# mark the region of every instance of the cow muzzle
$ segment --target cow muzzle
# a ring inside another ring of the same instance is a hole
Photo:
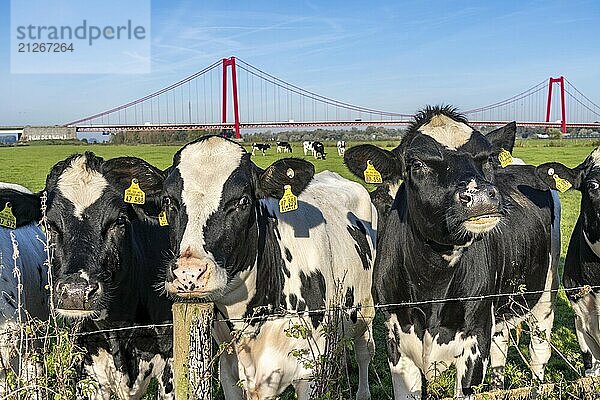
[[[226,284],[226,280],[221,279],[223,274],[219,273],[221,269],[214,261],[208,258],[180,257],[171,266],[165,286],[167,293],[184,298],[203,298],[218,290],[223,288]]]
[[[59,280],[55,287],[56,295],[56,309],[58,313],[66,317],[77,318],[84,318],[89,317],[93,318],[101,313],[99,309],[103,292],[103,287],[101,283],[91,279],[86,276],[82,278],[81,274],[74,274]]]
[[[478,234],[487,232],[494,228],[502,218],[502,207],[500,194],[497,188],[490,184],[482,184],[478,185],[471,181],[471,182],[455,192],[455,201],[460,208],[464,217],[462,224],[467,231]]]

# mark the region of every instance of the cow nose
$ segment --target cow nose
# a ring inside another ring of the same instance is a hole
[[[499,211],[500,203],[500,198],[498,190],[495,186],[486,183],[477,185],[472,182],[466,185],[462,185],[456,194],[456,198],[459,204],[467,210],[469,215],[480,215],[497,212]]]
[[[185,292],[193,291],[201,286],[201,279],[208,269],[210,263],[206,262],[196,263],[192,265],[176,265],[172,272],[174,278],[173,282],[178,291]]]
[[[56,286],[58,304],[58,308],[69,310],[94,310],[95,307],[99,302],[101,296],[102,288],[100,282],[88,281],[81,279],[72,279],[59,282]]]

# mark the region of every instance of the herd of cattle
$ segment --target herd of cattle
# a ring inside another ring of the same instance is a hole
[[[315,159],[325,159],[326,157],[325,147],[323,143],[318,141],[303,141],[303,147],[304,155],[312,154]],[[293,152],[291,144],[289,142],[281,141],[276,142],[276,149],[277,153],[291,153]],[[252,143],[252,155],[255,155],[256,151],[260,151],[264,157],[267,151],[271,148],[271,144]],[[346,142],[340,139],[337,143],[338,156],[343,156],[346,149]]]
[[[83,319],[83,330],[93,334],[79,339],[87,352],[79,372],[99,383],[93,398],[141,398],[153,377],[158,380],[160,398],[174,398],[171,327],[160,327],[171,320],[170,306],[177,298],[212,300],[219,315],[213,330],[217,343],[233,342],[234,351],[219,356],[219,377],[226,399],[274,399],[292,384],[300,400],[310,398],[312,370],[289,353],[325,349],[326,308],[341,295],[344,311],[343,334],[353,340],[359,377],[356,399],[369,399],[368,369],[374,350],[372,324],[376,308],[383,309],[388,333],[387,350],[395,400],[426,396],[426,382],[454,363],[456,370],[455,396],[471,396],[491,367],[491,387],[502,387],[510,329],[525,321],[531,328],[530,364],[533,375],[541,381],[551,353],[550,334],[553,325],[560,253],[560,204],[557,193],[571,187],[582,192],[581,213],[569,244],[563,282],[576,314],[576,328],[587,375],[600,375],[600,335],[598,289],[600,275],[600,149],[595,150],[582,164],[572,170],[556,162],[533,167],[511,156],[517,128],[514,122],[485,135],[473,129],[465,118],[449,107],[428,107],[417,115],[398,146],[390,151],[368,144],[346,148],[344,141],[337,142],[338,151],[351,173],[378,186],[371,194],[361,185],[328,171],[315,174],[314,165],[299,158],[282,158],[262,170],[240,144],[217,136],[206,136],[184,146],[174,155],[172,165],[163,171],[134,156],[106,160],[89,152],[68,157],[51,168],[43,190],[35,194],[16,184],[0,184],[1,328],[5,333],[13,330],[24,313],[44,320],[49,312],[45,235],[53,248],[51,274],[56,312],[68,320]],[[304,154],[325,159],[324,145],[319,142],[304,142]],[[309,339],[287,334],[291,326],[307,321]],[[2,352],[3,370],[18,368],[15,354]],[[278,142],[277,151],[292,152],[290,143]],[[12,268],[15,263],[21,272],[22,292]],[[270,145],[253,144],[251,149],[264,153]],[[136,325],[157,325],[136,330],[114,329]],[[45,216],[45,233],[38,225]],[[233,341],[233,331],[244,331]],[[20,257],[12,258],[15,245]]]

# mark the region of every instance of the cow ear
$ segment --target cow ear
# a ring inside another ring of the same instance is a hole
[[[292,193],[297,196],[306,188],[315,174],[314,165],[307,161],[296,158],[285,158],[277,161],[272,164],[259,174],[257,187],[258,197],[273,197],[278,199],[282,198],[285,190],[285,186],[290,185]]]
[[[499,154],[502,149],[506,150],[511,153],[512,153],[514,147],[517,129],[516,122],[513,121],[502,127],[494,130],[485,135],[488,140],[492,146],[492,152],[495,154]]]
[[[352,147],[345,152],[344,157],[344,162],[350,171],[355,175],[368,183],[385,183],[396,182],[402,179],[400,160],[391,152],[373,145],[366,144]],[[381,182],[377,182],[377,172],[381,177]],[[374,179],[367,178],[369,176],[373,177]]]
[[[134,183],[138,185],[140,190],[144,193],[145,200],[143,204],[131,204],[138,215],[148,218],[156,219],[160,211],[161,194],[165,175],[162,170],[137,157],[120,157],[108,160],[102,165],[102,173],[113,188],[125,197],[126,191],[130,189]]]
[[[577,190],[580,190],[585,174],[587,167],[587,160],[578,166],[572,169],[560,163],[554,162],[545,163],[540,165],[536,168],[536,173],[540,180],[541,180],[553,190],[565,191],[572,187]]]
[[[40,221],[42,217],[40,203],[40,195],[38,194],[27,193],[13,189],[7,188],[0,188],[0,212],[2,212],[6,209],[9,208],[16,221],[16,226],[19,227],[28,223]]]

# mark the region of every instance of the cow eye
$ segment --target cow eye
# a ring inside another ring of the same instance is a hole
[[[115,220],[115,224],[121,226],[125,225],[127,222],[127,218],[124,216],[120,216]]]
[[[248,196],[244,195],[239,200],[237,205],[237,209],[240,210],[246,209],[247,207],[250,203],[250,199]]]
[[[600,184],[596,181],[589,181],[587,184],[588,190],[593,191],[597,190],[600,188]]]
[[[423,169],[421,168],[425,167],[425,163],[419,160],[415,159],[410,162],[411,169],[416,170]]]
[[[167,196],[164,196],[162,199],[162,208],[164,209],[168,209],[171,205],[171,198]]]

